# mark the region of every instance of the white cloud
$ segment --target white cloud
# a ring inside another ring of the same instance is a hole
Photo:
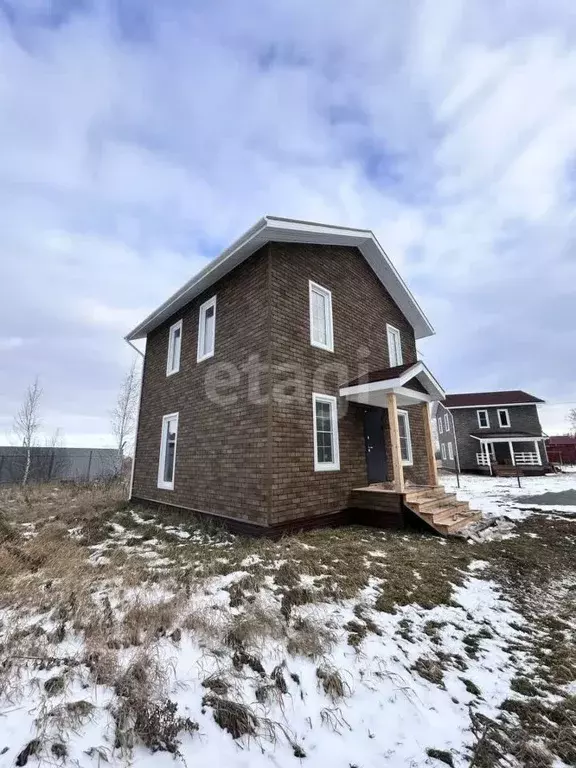
[[[572,296],[576,278],[574,254],[576,125],[576,26],[569,1],[525,2],[521,7],[459,1],[398,3],[362,0],[354,6],[301,0],[220,5],[140,4],[144,32],[131,38],[130,17],[114,18],[114,2],[85,12],[60,9],[56,25],[43,5],[31,1],[14,7],[14,23],[0,22],[0,139],[5,150],[0,156],[3,279],[0,288],[1,351],[10,357],[10,370],[0,370],[0,411],[10,415],[31,377],[40,372],[54,421],[67,421],[67,433],[106,434],[108,411],[129,353],[120,339],[128,329],[264,212],[373,228],[414,290],[439,336],[420,346],[447,389],[524,388],[550,400],[576,400]],[[80,421],[94,417],[98,425],[86,429]],[[22,339],[8,349],[6,339]]]

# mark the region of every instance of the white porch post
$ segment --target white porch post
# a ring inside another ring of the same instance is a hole
[[[486,440],[482,442],[482,447],[486,449],[486,456],[488,464],[489,471],[491,475],[493,474],[492,467],[491,459],[491,455],[490,451],[489,444]]]
[[[542,460],[538,444],[538,440],[534,440],[534,445],[535,451],[537,458],[538,465],[542,465]]]
[[[512,440],[508,442],[512,462],[512,466],[515,466],[515,460],[513,446]]]

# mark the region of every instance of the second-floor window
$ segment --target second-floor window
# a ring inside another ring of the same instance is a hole
[[[389,353],[389,359],[390,367],[398,366],[403,364],[401,344],[401,338],[400,331],[396,328],[388,324],[387,325],[387,333]]]
[[[440,415],[437,420],[438,429],[438,433],[441,434],[443,433],[443,425],[442,418]]]
[[[309,280],[310,341],[313,346],[330,351],[334,350],[331,294],[329,290]]]
[[[509,413],[507,409],[498,409],[497,413],[498,413],[499,426],[502,428],[510,428],[510,422]]]
[[[216,295],[211,298],[200,306],[199,313],[198,343],[197,356],[197,363],[214,356],[215,343],[216,305]]]
[[[447,412],[444,416],[445,426],[445,431],[448,432],[450,431],[450,418],[448,413]]]
[[[489,428],[490,426],[489,418],[487,410],[477,410],[477,414],[478,424],[479,428],[484,429]]]
[[[181,344],[182,334],[182,319],[170,327],[169,332],[169,337],[167,361],[166,374],[167,376],[178,372],[180,367]]]

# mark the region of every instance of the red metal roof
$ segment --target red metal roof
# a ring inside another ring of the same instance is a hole
[[[520,404],[542,403],[546,401],[520,390],[473,393],[448,394],[442,404],[447,408],[462,407],[472,407],[477,406],[481,407]]]

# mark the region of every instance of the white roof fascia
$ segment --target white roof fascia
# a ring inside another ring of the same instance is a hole
[[[260,220],[244,234],[149,315],[124,338],[130,341],[145,337],[155,328],[241,263],[267,242],[296,242],[331,245],[345,245],[357,247],[414,329],[416,338],[423,338],[434,334],[433,328],[403,280],[371,231],[295,220],[271,216],[266,216]]]

